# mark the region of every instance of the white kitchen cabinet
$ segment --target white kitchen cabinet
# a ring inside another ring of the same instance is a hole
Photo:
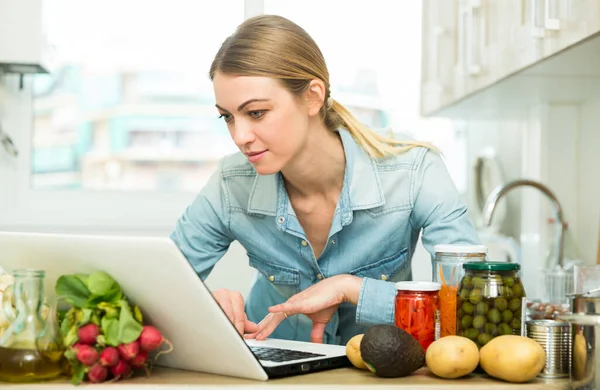
[[[454,71],[456,60],[457,29],[456,8],[457,3],[453,1],[423,0],[422,52],[421,107],[424,112],[429,112],[447,104],[455,98]]]
[[[424,0],[423,27],[422,84],[421,109],[423,115],[431,115],[499,81],[600,32],[600,0]]]

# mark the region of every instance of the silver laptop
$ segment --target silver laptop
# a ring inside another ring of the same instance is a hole
[[[54,297],[54,284],[61,274],[88,273],[98,270],[106,271],[118,282],[127,298],[141,308],[145,323],[154,324],[175,347],[171,353],[161,355],[155,364],[167,367],[259,380],[329,369],[349,365],[344,346],[331,345],[272,339],[261,341],[243,339],[238,333],[202,281],[170,238],[149,237],[76,235],[0,232],[0,264],[8,273],[20,268],[33,268],[46,270],[45,288],[47,296]]]

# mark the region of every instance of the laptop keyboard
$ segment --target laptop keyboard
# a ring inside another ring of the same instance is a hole
[[[250,347],[251,350],[258,359],[261,360],[277,362],[283,362],[310,358],[324,356],[326,356],[322,354],[318,354],[294,350],[276,348],[254,347]]]

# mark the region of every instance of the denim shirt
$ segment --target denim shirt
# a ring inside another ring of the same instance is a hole
[[[258,271],[245,306],[249,320],[259,323],[268,313],[268,307],[285,301],[293,295],[328,277],[341,274],[355,275],[363,279],[358,305],[343,303],[325,329],[324,343],[344,344],[354,335],[365,332],[370,325],[381,323],[393,324],[396,292],[394,282],[411,279],[411,259],[421,231],[423,245],[431,255],[435,244],[479,244],[477,233],[468,218],[467,209],[449,175],[441,157],[435,152],[423,147],[416,147],[406,152],[383,159],[373,159],[359,146],[347,130],[339,130],[347,161],[345,177],[325,248],[317,260],[289,200],[281,174],[258,175],[245,156],[239,153],[223,158],[218,169],[178,221],[171,237],[202,279],[207,277],[215,264],[226,252],[231,242],[236,239],[247,251],[250,266]],[[309,341],[313,322],[305,315],[294,315],[283,321],[269,337]]]

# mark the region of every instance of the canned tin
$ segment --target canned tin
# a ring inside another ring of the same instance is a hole
[[[540,344],[544,349],[546,353],[546,364],[538,376],[546,378],[557,378],[568,377],[571,363],[571,328],[570,324],[565,322],[552,320],[531,320],[526,322],[527,336]]]

